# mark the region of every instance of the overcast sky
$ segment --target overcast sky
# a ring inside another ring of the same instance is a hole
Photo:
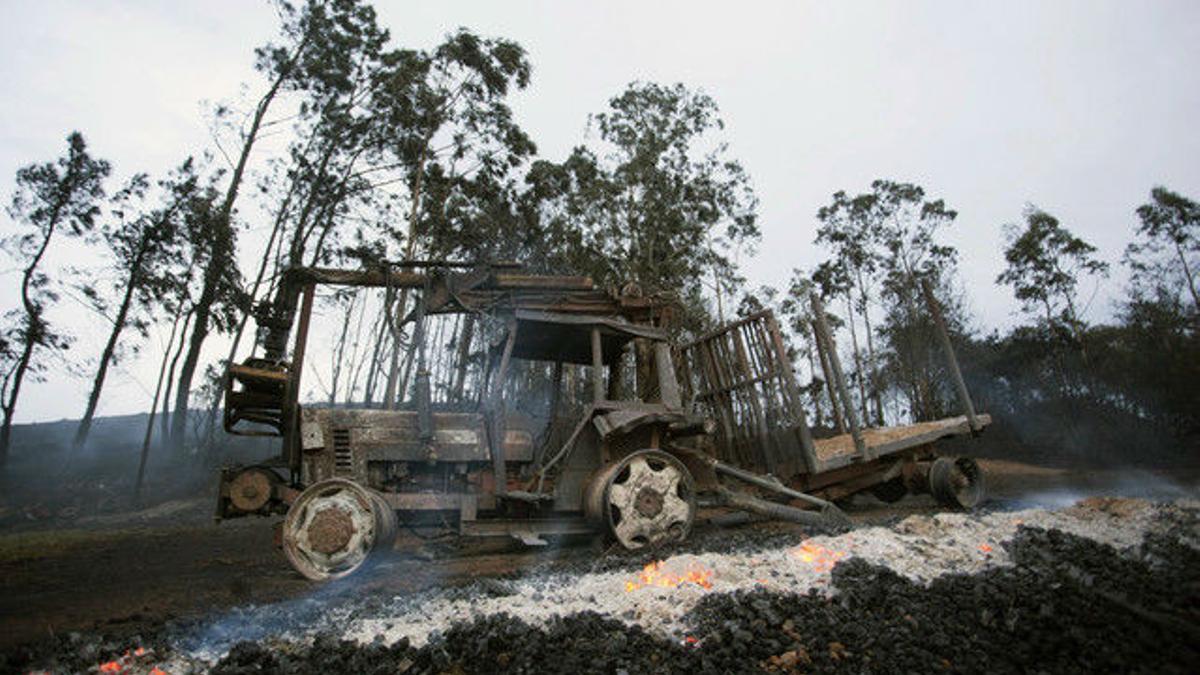
[[[583,137],[587,117],[632,80],[677,81],[706,90],[721,107],[732,152],[749,171],[761,202],[762,245],[745,267],[753,283],[785,284],[792,267],[813,265],[814,214],[836,190],[863,191],[875,177],[917,182],[961,214],[948,238],[962,254],[962,280],[981,329],[1009,325],[1017,309],[1008,291],[992,285],[1001,264],[1002,224],[1017,221],[1028,202],[1049,210],[1115,265],[1134,225],[1133,210],[1157,183],[1200,197],[1200,77],[1200,2],[697,2],[380,2],[376,8],[397,44],[427,48],[457,26],[516,40],[527,49],[534,67],[532,86],[512,100],[517,116],[547,158],[560,161]],[[234,101],[262,90],[252,65],[252,50],[275,34],[275,15],[264,1],[71,2],[6,0],[0,10],[0,192],[7,203],[18,166],[59,156],[69,130],[82,130],[96,155],[112,161],[120,178],[140,170],[159,175],[186,156],[210,147],[204,102]],[[20,401],[19,422],[79,416],[86,384],[57,370]],[[148,361],[119,369],[100,412],[110,414],[142,410],[154,375]],[[76,308],[61,320],[78,335],[77,355],[97,352],[105,330]],[[1120,271],[1092,304],[1092,319],[1108,317],[1121,287]],[[2,263],[0,304],[11,308],[16,281],[11,260]],[[14,231],[7,217],[0,216],[4,235]]]

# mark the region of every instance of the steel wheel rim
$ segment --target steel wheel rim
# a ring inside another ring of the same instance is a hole
[[[982,471],[973,459],[966,457],[954,458],[940,458],[935,461],[930,474],[931,489],[938,501],[944,504],[964,509],[972,509],[982,500],[984,489]]]
[[[285,554],[296,569],[308,579],[323,580],[344,577],[361,567],[368,557],[376,540],[375,515],[370,495],[359,485],[345,479],[333,479],[309,486],[292,505],[284,521],[283,542]],[[349,532],[316,532],[316,528],[331,529],[341,527],[349,523]]]
[[[613,473],[605,489],[604,502],[610,533],[626,548],[632,550],[666,542],[683,540],[689,531],[694,514],[693,486],[689,472],[675,458],[659,451],[642,451],[625,458]]]

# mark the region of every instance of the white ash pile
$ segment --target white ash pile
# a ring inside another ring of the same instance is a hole
[[[886,527],[864,527],[839,536],[804,537],[755,527],[697,537],[687,550],[638,569],[646,559],[620,555],[551,563],[520,578],[482,578],[465,587],[445,587],[393,597],[370,592],[370,584],[352,594],[330,585],[305,598],[269,606],[240,608],[182,631],[166,631],[171,646],[158,654],[167,672],[264,673],[369,672],[540,672],[553,662],[561,672],[797,672],[814,670],[840,672],[907,671],[1013,672],[1079,670],[1082,662],[1100,670],[1156,669],[1160,672],[1197,672],[1200,662],[1200,501],[1151,502],[1134,499],[1090,498],[1068,508],[913,516]]]
[[[1066,532],[1127,552],[1140,545],[1148,535],[1167,535],[1194,549],[1200,548],[1200,534],[1192,527],[1180,531],[1179,522],[1194,522],[1200,503],[1189,499],[1159,504],[1133,499],[1091,498],[1061,510],[1034,509],[978,515],[953,513],[910,517],[891,527],[870,527],[839,535],[799,539],[792,545],[746,553],[703,553],[671,556],[638,572],[608,572],[573,575],[554,574],[513,582],[495,582],[487,595],[444,593],[416,598],[399,597],[352,620],[342,633],[345,638],[363,644],[391,644],[402,641],[416,648],[436,639],[453,624],[504,613],[534,626],[544,625],[553,618],[591,611],[641,628],[658,637],[684,643],[690,638],[686,617],[703,597],[713,594],[760,589],[770,592],[802,595],[814,589],[830,594],[831,571],[837,563],[855,558],[889,568],[903,577],[922,584],[950,573],[970,574],[1012,563],[1005,545],[1021,526]]]

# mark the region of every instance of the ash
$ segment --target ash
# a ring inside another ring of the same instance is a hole
[[[453,624],[503,613],[538,627],[557,617],[589,611],[640,627],[659,637],[684,642],[691,628],[685,618],[707,595],[755,590],[802,595],[814,590],[826,595],[832,594],[831,575],[836,564],[854,559],[888,568],[905,579],[923,584],[950,573],[977,573],[990,567],[1012,565],[1012,553],[1006,545],[1021,527],[1056,530],[1108,545],[1129,556],[1148,534],[1174,532],[1189,546],[1200,549],[1200,532],[1193,528],[1179,535],[1177,523],[1196,517],[1200,502],[1186,501],[1158,505],[1136,499],[1092,498],[1062,510],[1034,509],[978,515],[955,513],[911,516],[891,527],[869,527],[838,536],[819,536],[753,552],[682,554],[665,558],[655,578],[665,578],[669,587],[647,584],[628,591],[629,584],[639,585],[640,574],[627,571],[545,575],[517,582],[498,582],[491,594],[447,594],[430,597],[397,597],[370,616],[353,618],[340,635],[354,642],[391,644],[403,639],[417,648],[438,637]],[[674,579],[704,570],[712,588],[686,581],[674,586]]]
[[[628,557],[605,556],[586,564],[569,564],[516,579],[482,579],[464,588],[443,588],[407,596],[341,598],[327,589],[301,601],[243,610],[176,639],[159,653],[163,669],[171,673],[472,672],[848,672],[1195,672],[1200,666],[1200,501],[1154,502],[1136,499],[1090,498],[1065,508],[912,516],[886,527],[864,527],[838,536],[788,537],[745,529],[725,539],[744,543],[736,550],[704,551],[702,547],[666,557],[643,570]]]

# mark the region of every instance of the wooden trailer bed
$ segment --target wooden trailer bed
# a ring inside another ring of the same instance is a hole
[[[867,461],[950,437],[970,434],[972,430],[967,417],[963,415],[955,417],[900,426],[863,429],[862,436],[867,452]],[[822,471],[836,469],[856,461],[856,449],[852,435],[848,433],[822,439],[814,439],[814,450]],[[992,421],[988,414],[979,414],[976,419],[981,427],[989,425]]]

